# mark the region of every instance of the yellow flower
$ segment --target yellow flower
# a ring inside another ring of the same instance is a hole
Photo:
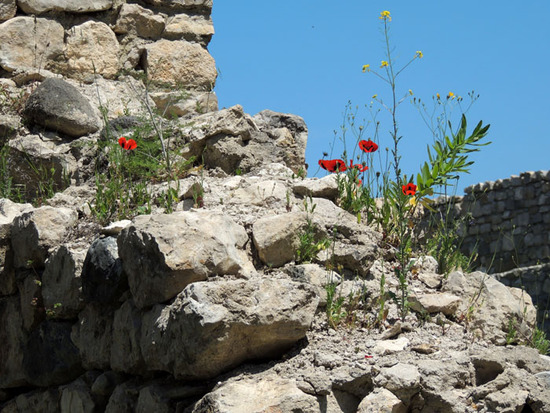
[[[390,12],[386,10],[380,13],[380,15],[379,19],[391,21],[391,19]]]
[[[372,99],[376,99],[377,98],[377,94],[374,94],[372,97]]]
[[[455,94],[453,92],[449,92],[447,96],[447,99],[453,99],[455,98]]]
[[[367,65],[363,65],[362,70],[363,73],[371,71],[370,70],[370,64],[365,64]]]
[[[416,51],[416,57],[421,58],[423,58],[423,54],[422,51]]]
[[[410,95],[413,95],[413,92],[410,88],[409,91],[408,91]]]
[[[381,65],[380,67],[382,68],[388,66],[388,62],[386,61],[381,61]]]
[[[438,93],[436,93],[436,96],[439,101],[440,98],[440,94]]]

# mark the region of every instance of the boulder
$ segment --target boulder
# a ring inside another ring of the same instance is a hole
[[[179,40],[184,39],[188,41],[194,41],[202,44],[206,46],[210,40],[214,33],[214,26],[211,18],[200,15],[177,14],[172,16],[168,17],[165,28],[163,33],[163,37],[170,40]]]
[[[389,390],[399,398],[399,399],[407,405],[413,396],[420,391],[421,385],[421,376],[417,367],[411,364],[399,363],[391,367],[382,368],[379,375],[374,378],[375,385]]]
[[[11,228],[13,220],[16,216],[33,208],[31,204],[21,204],[13,202],[6,198],[0,199],[0,296],[15,294],[17,288],[13,260],[13,252],[11,246]]]
[[[291,212],[283,214],[264,217],[257,220],[253,226],[253,240],[259,256],[263,263],[275,267],[279,267],[295,259],[297,251],[300,245],[300,232],[305,229],[307,215],[302,212]]]
[[[156,105],[159,111],[167,118],[180,117],[187,117],[218,111],[218,100],[215,92],[187,92],[183,93],[173,92],[153,92],[149,95]]]
[[[88,379],[89,374],[79,378],[67,385],[62,387],[61,392],[61,397],[59,401],[59,411],[63,413],[67,412],[82,413],[93,413],[97,411],[99,406],[97,406],[94,400],[94,396],[91,392],[91,386]],[[98,375],[98,373],[92,373],[92,377]]]
[[[165,22],[163,17],[154,13],[153,11],[144,8],[136,4],[130,4],[124,3],[120,9],[118,17],[113,31],[118,34],[126,34],[131,33],[143,38],[156,39],[160,38],[165,26]]]
[[[14,253],[14,263],[16,268],[42,268],[50,251],[61,243],[68,232],[76,222],[78,217],[76,212],[67,208],[56,208],[44,206],[22,214],[16,217],[13,222],[11,231],[12,235],[12,246]]]
[[[507,287],[489,275],[481,272],[470,273],[466,277],[462,272],[456,271],[448,275],[442,286],[443,291],[462,297],[462,301],[458,308],[457,314],[461,314],[468,318],[469,326],[475,334],[495,344],[506,345],[506,337],[510,328],[510,323],[514,323],[514,326],[522,336],[530,337],[536,322],[536,310],[529,295],[521,290]]]
[[[18,6],[26,13],[40,15],[40,14],[52,11],[74,13],[86,13],[102,11],[112,8],[114,0],[91,0],[84,2],[77,0],[17,0]]]
[[[145,52],[143,58],[143,66],[152,81],[162,84],[194,90],[210,91],[213,89],[217,76],[217,72],[214,60],[207,50],[198,44],[185,41],[172,41],[164,39],[145,46]]]
[[[298,388],[295,380],[284,379],[274,374],[264,374],[259,376],[254,376],[239,380],[232,380],[218,385],[214,390],[203,397],[193,408],[192,413],[229,413],[252,412],[289,412],[316,413],[320,411],[318,398],[305,393]]]
[[[331,174],[319,179],[320,178],[307,178],[294,184],[293,189],[294,193],[301,196],[309,196],[319,198],[325,198],[334,201],[338,198],[339,194],[337,182],[337,175]]]
[[[23,197],[28,200],[43,201],[53,193],[67,188],[70,183],[70,179],[76,172],[78,165],[70,150],[70,145],[49,140],[44,140],[38,135],[18,136],[8,142],[8,168],[13,184],[19,186]]]
[[[90,302],[109,303],[116,302],[125,291],[128,290],[128,283],[127,278],[122,269],[122,264],[118,254],[117,242],[115,237],[107,237],[103,238],[99,238],[92,242],[88,250],[83,264],[82,273],[82,293],[85,301]]]
[[[23,329],[23,323],[19,298],[20,297],[14,296],[0,298],[0,344],[0,378],[0,389],[25,386],[28,382],[27,377],[23,368],[23,360],[25,352],[25,344],[27,340],[27,336]]]
[[[190,283],[205,280],[211,275],[244,274],[253,270],[250,261],[242,249],[248,240],[246,231],[229,218],[206,211],[187,211],[163,215],[139,216],[134,219],[134,224],[124,229],[118,237],[118,250],[136,307],[142,308],[166,301],[174,297]]]
[[[54,321],[48,320],[41,323],[38,327],[29,334],[29,338],[26,344],[23,362],[24,370],[30,384],[37,386],[44,387],[57,385],[65,383],[75,379],[83,373],[80,356],[78,350],[70,339],[72,323],[64,321]]]
[[[418,312],[426,312],[430,314],[437,313],[442,313],[447,316],[454,316],[462,300],[461,297],[452,294],[435,292],[437,293],[419,294],[411,294],[408,299],[410,308]]]
[[[2,40],[0,43],[0,67],[8,72],[13,72],[17,70],[40,69],[48,69],[56,59],[63,53],[64,37],[64,31],[63,26],[54,20],[21,16],[10,19],[0,25],[0,37]]]
[[[376,412],[381,413],[406,413],[407,409],[403,402],[390,391],[384,388],[378,388],[364,398],[359,405],[357,413],[372,413]]]
[[[132,300],[127,300],[122,305],[114,314],[113,325],[112,331],[113,331],[110,361],[111,368],[116,371],[134,374],[143,374],[146,370],[145,362],[141,353],[140,342],[142,331],[142,313],[134,304]]]
[[[45,264],[45,268],[42,277],[42,294],[44,307],[52,311],[55,318],[68,319],[75,319],[84,306],[81,272],[86,252],[82,250],[71,248],[66,245],[62,245],[53,249]]]
[[[0,0],[0,22],[10,19],[15,16],[17,9],[17,7],[16,0]]]
[[[180,293],[171,305],[166,306],[158,305],[144,315],[141,340],[141,350],[148,369],[168,371],[178,379],[202,379],[211,378],[247,360],[272,358],[280,355],[305,335],[313,319],[318,303],[318,298],[311,287],[289,281],[264,279],[265,280],[196,282],[190,285]]]
[[[69,77],[83,81],[92,82],[96,74],[108,79],[114,78],[118,73],[121,67],[118,57],[120,46],[114,33],[107,24],[100,22],[92,21],[88,21],[78,26],[75,26],[68,30],[64,50],[65,59],[59,63],[59,69],[61,73]]]
[[[71,338],[75,345],[80,356],[82,365],[85,369],[89,370],[93,369],[106,370],[110,369],[110,361],[112,338],[113,315],[114,309],[108,306],[92,303],[94,304],[87,304],[83,311],[79,312],[78,322],[72,327]]]
[[[61,79],[55,78],[50,78],[43,81],[40,85],[30,96],[25,105],[24,116],[28,122],[63,134],[74,138],[95,132],[99,129],[100,123],[87,99],[73,86],[69,83]]]

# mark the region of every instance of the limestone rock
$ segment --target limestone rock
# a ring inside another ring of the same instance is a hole
[[[96,12],[110,9],[113,5],[113,0],[91,0],[84,2],[77,0],[18,0],[17,2],[19,7],[26,13],[39,15],[43,13],[51,11],[75,13],[83,13]]]
[[[178,14],[168,17],[163,35],[166,38],[170,40],[178,40],[183,39],[191,41],[203,42],[207,44],[214,33],[214,27],[211,18],[200,15]]]
[[[296,256],[296,252],[299,246],[299,239],[300,231],[306,226],[306,214],[301,212],[291,212],[289,213],[261,218],[256,221],[253,226],[253,239],[260,258],[264,263],[276,267],[281,266],[293,260]]]
[[[105,413],[134,412],[141,387],[138,380],[132,379],[117,385],[112,394],[105,409]]]
[[[113,325],[113,333],[110,360],[111,368],[116,371],[137,374],[143,374],[146,370],[145,362],[141,353],[140,342],[142,331],[142,313],[137,309],[132,300],[127,300],[122,305],[114,314]]]
[[[90,104],[84,96],[73,86],[62,79],[50,78],[42,82],[40,86],[34,91],[28,99],[25,105],[24,115],[26,119],[32,123],[54,131],[60,132],[72,137],[78,137],[95,132],[99,129],[99,120],[95,115]]]
[[[82,291],[85,302],[92,302],[107,303],[116,302],[120,297],[128,288],[127,278],[122,269],[122,264],[119,258],[116,238],[112,237],[98,238],[90,245],[83,264],[82,273]]]
[[[381,355],[385,355],[397,352],[403,351],[409,344],[409,340],[405,337],[401,337],[394,340],[381,340],[377,342],[373,350],[373,353]]]
[[[295,342],[304,337],[313,319],[319,301],[310,286],[281,280],[264,280],[198,282],[187,286],[171,305],[165,306],[158,305],[144,315],[141,340],[141,349],[148,369],[169,371],[177,378],[210,378],[247,360],[274,357],[289,349]]]
[[[327,300],[327,295],[326,286],[331,283],[336,284],[340,284],[342,278],[335,271],[328,271],[316,264],[302,264],[300,265],[296,265],[285,267],[285,270],[293,280],[309,284],[315,288],[318,296],[320,297],[319,305],[322,307],[326,306]]]
[[[41,286],[40,275],[33,270],[17,270],[16,275],[20,301],[20,309],[23,322],[23,327],[27,332],[33,329],[45,319],[46,315],[46,309],[44,308],[41,291]]]
[[[82,294],[82,281],[81,276],[82,268],[85,256],[85,251],[73,249],[65,245],[61,245],[53,250],[45,263],[45,268],[42,278],[42,295],[45,308],[52,310],[57,318],[69,319],[77,317],[79,312],[84,306],[84,302]]]
[[[121,34],[134,33],[138,36],[144,38],[156,39],[160,38],[165,26],[164,18],[160,15],[156,15],[153,11],[146,9],[136,4],[130,4],[124,3],[121,8],[114,29],[114,33]]]
[[[183,87],[187,89],[191,89],[209,91],[213,89],[217,76],[217,72],[214,60],[207,50],[197,44],[184,41],[172,41],[164,39],[145,46],[146,53],[144,55],[144,67],[152,80],[156,82],[163,83],[173,86]]]
[[[146,3],[159,7],[164,7],[171,11],[196,11],[200,12],[204,14],[210,14],[213,4],[213,0],[145,0]]]
[[[25,344],[28,336],[24,333],[19,298],[16,296],[0,297],[0,341],[2,344],[0,347],[0,389],[25,386],[27,383],[27,377],[23,368],[23,363]]]
[[[0,22],[10,19],[15,16],[17,8],[16,1],[17,0],[0,0]]]
[[[22,214],[15,218],[12,227],[12,245],[14,252],[14,260],[16,268],[39,268],[43,267],[46,259],[51,250],[62,242],[69,229],[73,226],[77,219],[77,214],[72,210],[65,208],[56,208],[44,206]]]
[[[165,301],[177,295],[188,284],[196,281],[205,280],[212,275],[238,274],[251,270],[250,262],[242,249],[248,240],[245,230],[229,218],[204,211],[175,212],[169,215],[139,216],[134,219],[134,225],[124,229],[118,237],[118,250],[136,306],[141,308]]]
[[[186,117],[218,111],[218,100],[215,92],[188,92],[184,93],[172,92],[154,92],[150,94],[151,98],[155,103],[159,111],[166,117]]]
[[[13,202],[3,197],[0,201],[0,296],[14,294],[17,288],[13,261],[13,252],[11,246],[11,226],[13,221],[16,216],[33,208],[31,204],[21,204]]]
[[[415,311],[420,312],[424,311],[431,314],[434,313],[442,313],[447,316],[454,316],[462,300],[460,297],[447,293],[430,293],[428,294],[410,295],[409,298],[410,307]]]
[[[382,368],[379,375],[374,378],[374,382],[377,386],[386,388],[396,395],[399,399],[405,403],[408,403],[413,396],[420,391],[420,381],[421,377],[417,367],[411,364],[399,363],[394,366],[387,368]]]
[[[63,50],[64,29],[62,25],[53,20],[40,18],[35,19],[31,17],[16,17],[0,24],[0,38],[3,40],[0,43],[0,67],[8,72],[12,72],[18,69],[43,68],[48,69],[54,60],[62,54]]]
[[[0,142],[4,142],[11,138],[15,136],[17,132],[21,125],[21,121],[20,117],[11,115],[2,115],[0,118]],[[0,105],[3,105],[1,98],[0,99]]]
[[[70,336],[72,326],[70,322],[62,321],[43,321],[38,328],[29,333],[29,339],[26,344],[23,362],[24,369],[30,384],[43,387],[62,384],[72,380],[82,374],[82,367],[79,355],[78,350],[73,343]]]
[[[76,160],[71,154],[69,145],[50,140],[43,140],[39,135],[28,135],[18,137],[9,141],[7,145],[9,149],[8,154],[8,169],[14,184],[20,186],[23,197],[28,200],[45,198],[48,194],[47,190],[58,191],[63,190],[69,185],[68,178],[72,176],[77,168]]]
[[[526,337],[531,337],[531,330],[534,326],[536,321],[536,313],[530,296],[525,293],[521,293],[516,296],[513,290],[486,274],[479,272],[470,273],[466,276],[457,270],[448,276],[443,285],[442,290],[459,296],[463,298],[458,310],[459,314],[471,315],[470,328],[483,338],[496,344],[505,344],[511,320],[515,320],[518,331]]]
[[[266,374],[260,377],[252,377],[237,381],[229,381],[218,386],[199,401],[194,407],[191,413],[229,413],[252,412],[288,412],[319,413],[319,403],[316,397],[306,394],[298,388],[295,381],[281,378],[273,374]]]
[[[392,392],[384,388],[378,388],[362,400],[358,408],[357,413],[372,413],[376,412],[383,413],[406,413],[407,409],[400,399],[395,396]]]
[[[87,305],[79,314],[78,322],[74,325],[71,334],[71,338],[78,350],[83,367],[89,370],[93,369],[108,370],[110,366],[110,358],[112,338],[113,309],[108,306],[100,304],[93,303]]]
[[[319,179],[320,178],[307,178],[296,183],[293,187],[294,193],[303,196],[310,196],[318,198],[325,198],[335,201],[339,194],[338,192],[337,175],[331,174]]]
[[[105,23],[93,21],[88,21],[80,25],[72,27],[67,33],[66,44],[64,52],[65,56],[65,60],[60,64],[60,69],[62,73],[72,78],[85,81],[92,81],[95,73],[109,79],[114,78],[117,74],[121,66],[118,58],[119,44],[114,33]]]
[[[59,407],[59,397],[60,397],[58,389],[49,389],[45,390],[34,390],[20,395],[13,399],[6,405],[2,407],[2,413],[14,413],[27,412],[31,413],[52,412],[57,412]]]
[[[83,377],[81,377],[66,386],[63,387],[61,391],[61,397],[59,403],[59,410],[63,413],[67,412],[84,413],[94,413],[97,407],[89,385]]]

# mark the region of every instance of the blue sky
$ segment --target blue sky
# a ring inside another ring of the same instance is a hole
[[[550,66],[550,0],[513,1],[475,0],[450,1],[370,0],[347,0],[343,2],[324,0],[214,0],[213,17],[216,33],[209,47],[220,73],[215,89],[221,108],[239,104],[252,115],[264,109],[296,114],[304,118],[309,130],[306,160],[309,165],[309,176],[324,176],[324,171],[318,171],[317,161],[333,147],[333,158],[339,157],[343,148],[332,132],[341,128],[346,103],[350,101],[361,108],[370,103],[374,94],[388,102],[389,88],[373,74],[362,73],[362,66],[368,63],[376,69],[385,56],[380,11],[390,10],[392,18],[390,34],[398,67],[408,62],[419,49],[425,57],[416,60],[397,79],[398,96],[405,95],[409,89],[432,108],[432,96],[439,92],[443,99],[450,91],[465,98],[472,89],[481,96],[467,113],[470,131],[480,120],[491,125],[488,140],[494,142],[472,157],[475,162],[470,175],[463,175],[458,184],[458,194],[462,194],[464,187],[480,182],[505,178],[524,171],[550,169],[550,79],[547,74]],[[398,108],[399,131],[403,136],[400,146],[403,173],[416,174],[421,163],[427,160],[426,146],[434,140],[414,105],[407,99]],[[382,150],[391,144],[388,119],[382,115],[379,139]],[[370,118],[369,112],[363,109],[356,118]],[[348,135],[348,151],[353,150],[352,136]],[[365,137],[372,136],[373,129],[367,128]],[[458,122],[459,111],[455,110],[454,121]]]

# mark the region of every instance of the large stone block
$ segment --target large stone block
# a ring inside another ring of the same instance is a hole
[[[203,280],[213,275],[242,274],[252,269],[248,258],[242,249],[248,240],[245,230],[229,218],[204,211],[187,211],[165,215],[139,216],[134,219],[134,224],[124,229],[118,237],[118,251],[123,264],[123,268],[127,275],[131,292],[137,307],[141,308],[169,300],[174,297],[190,283]]]
[[[84,2],[80,0],[18,0],[18,5],[25,13],[38,15],[47,12],[51,11],[75,13],[83,13],[96,12],[110,9],[113,6],[114,0],[88,0]]]
[[[12,72],[18,69],[48,69],[54,60],[63,53],[63,48],[64,30],[62,25],[53,20],[40,18],[24,17],[16,17],[0,24],[0,31],[0,67],[8,72]]]
[[[306,285],[283,280],[269,280],[199,282],[191,284],[168,306],[157,305],[143,317],[141,341],[141,350],[148,369],[168,371],[179,379],[202,379],[211,378],[247,360],[266,359],[279,356],[305,335],[311,324],[319,299],[312,288]]]

